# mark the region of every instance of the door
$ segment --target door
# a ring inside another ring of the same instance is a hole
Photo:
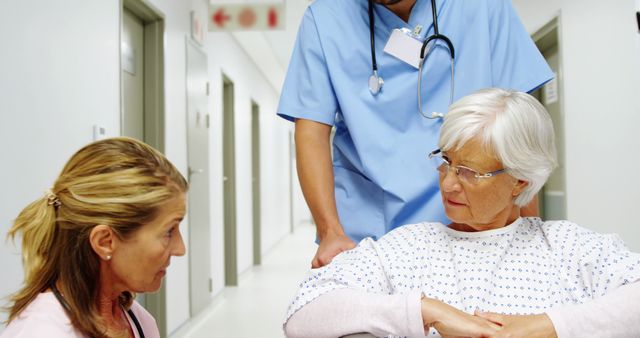
[[[261,180],[260,175],[260,110],[258,104],[252,101],[252,138],[251,142],[252,146],[252,180],[253,212],[253,265],[261,265],[261,254],[262,250],[261,243],[261,193],[260,184]]]
[[[141,19],[125,8],[123,9],[122,26],[121,51],[122,99],[122,135],[132,137],[144,142],[144,29],[144,25]]]
[[[190,310],[192,318],[211,302],[210,257],[211,253],[210,244],[210,216],[209,161],[209,115],[207,111],[208,84],[207,57],[193,42],[187,39],[187,122],[188,144],[188,177],[190,186],[188,199],[189,225],[189,243],[190,291]]]
[[[224,211],[224,221],[225,285],[230,286],[238,286],[237,252],[236,208],[235,159],[235,150],[234,95],[234,86],[232,81],[223,75],[223,177]]]

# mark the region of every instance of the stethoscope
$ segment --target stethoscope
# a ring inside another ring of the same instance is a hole
[[[58,301],[63,307],[67,313],[70,313],[70,307],[56,286],[54,282],[50,287],[51,289]],[[134,313],[130,308],[127,312],[136,327],[137,330],[140,338],[145,338],[145,336],[142,328],[137,318]]]
[[[450,104],[453,104],[454,88],[454,69],[455,53],[453,45],[449,38],[444,35],[439,33],[436,4],[435,0],[431,0],[432,13],[434,29],[434,34],[426,38],[421,47],[420,56],[418,78],[418,89],[417,91],[419,112],[423,117],[432,119],[445,117],[442,113],[434,112],[430,115],[426,115],[423,111],[422,107],[421,90],[423,67],[426,57],[435,43],[435,40],[441,40],[446,44],[450,56],[451,66]],[[368,0],[368,8],[370,35],[371,56],[373,73],[370,77],[368,82],[370,92],[375,96],[380,92],[384,84],[384,80],[379,76],[375,52],[375,41],[374,32],[375,20],[373,10],[373,0]],[[427,47],[431,41],[434,41],[428,48]]]

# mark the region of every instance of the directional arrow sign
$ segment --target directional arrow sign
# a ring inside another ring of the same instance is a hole
[[[285,28],[285,7],[284,3],[257,4],[210,4],[208,31],[235,31],[258,30],[280,30]]]
[[[220,8],[213,14],[212,19],[216,26],[220,28],[224,28],[225,27],[225,23],[231,18],[229,15],[225,14],[225,10],[224,8]]]
[[[270,28],[277,27],[279,22],[278,17],[279,17],[278,13],[276,9],[272,7],[268,11],[268,25]]]

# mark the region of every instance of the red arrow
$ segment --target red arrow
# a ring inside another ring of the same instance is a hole
[[[212,18],[216,25],[220,27],[224,27],[226,21],[230,20],[230,16],[226,15],[225,15],[223,7],[214,14]]]
[[[278,21],[278,16],[277,12],[274,8],[270,8],[269,12],[268,13],[268,26],[271,28],[277,27]]]

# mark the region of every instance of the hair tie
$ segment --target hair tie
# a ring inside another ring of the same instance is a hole
[[[61,204],[61,203],[58,197],[52,190],[53,189],[48,189],[45,193],[45,195],[48,201],[48,205],[51,205],[55,207],[59,207]]]

